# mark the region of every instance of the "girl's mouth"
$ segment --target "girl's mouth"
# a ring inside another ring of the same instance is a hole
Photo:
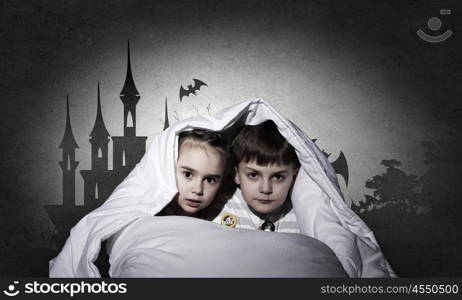
[[[185,199],[186,205],[191,206],[189,207],[195,208],[199,207],[201,203],[201,201],[197,200],[189,199]]]

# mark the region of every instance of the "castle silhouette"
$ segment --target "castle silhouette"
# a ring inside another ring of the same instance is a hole
[[[57,247],[61,248],[69,235],[71,229],[82,217],[102,204],[142,158],[146,150],[146,136],[136,136],[136,106],[139,100],[140,96],[133,79],[130,60],[130,44],[127,48],[127,70],[125,82],[120,95],[124,110],[123,116],[124,126],[123,136],[110,136],[103,119],[101,107],[100,88],[99,81],[97,88],[97,115],[89,140],[91,144],[91,170],[81,170],[80,173],[84,181],[84,205],[75,205],[75,173],[79,162],[75,160],[75,150],[79,148],[72,132],[69,109],[69,99],[67,95],[66,112],[66,124],[64,136],[59,146],[62,150],[62,159],[59,163],[63,173],[63,201],[61,205],[45,205],[46,210],[57,231],[53,238]],[[108,143],[112,138],[113,148],[113,170],[108,170]],[[165,112],[164,129],[168,127],[167,99],[165,102]]]
[[[120,98],[123,104],[124,111],[123,116],[123,136],[115,136],[111,137],[104,123],[101,106],[100,84],[97,85],[97,111],[95,123],[90,133],[91,153],[91,170],[81,170],[80,173],[84,181],[84,205],[76,205],[75,200],[76,189],[75,180],[75,174],[79,162],[75,160],[75,150],[79,148],[72,131],[69,108],[69,95],[66,100],[66,123],[64,135],[59,146],[62,150],[62,159],[59,163],[63,176],[63,202],[59,205],[45,205],[45,209],[56,228],[56,232],[53,237],[55,245],[58,249],[62,248],[72,228],[84,216],[104,203],[118,185],[122,182],[143,156],[146,150],[146,136],[136,136],[137,121],[136,116],[136,105],[140,99],[140,95],[135,85],[131,69],[130,54],[130,46],[128,42],[127,49],[127,69],[125,82],[120,93]],[[334,169],[343,176],[348,186],[348,165],[342,151],[340,151],[340,156],[333,164]],[[108,145],[111,138],[113,145],[113,170],[108,169]],[[167,104],[167,99],[165,99],[165,105],[164,130],[169,127]],[[323,150],[324,154],[328,157],[330,155]]]

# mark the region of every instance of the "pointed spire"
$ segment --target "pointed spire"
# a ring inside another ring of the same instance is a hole
[[[98,100],[97,109],[97,114],[95,122],[93,129],[90,134],[91,137],[109,137],[110,135],[106,128],[103,120],[101,108],[100,91],[100,84],[98,80],[97,97],[97,102]]]
[[[66,108],[67,112],[66,121],[66,126],[64,135],[62,140],[59,146],[59,148],[68,148],[66,147],[75,148],[79,148],[74,137],[71,126],[69,108],[69,95],[67,95],[67,99]]]
[[[133,78],[131,69],[130,52],[130,44],[128,40],[127,51],[127,68],[126,79],[122,90],[120,94],[122,98],[123,97],[127,97],[128,100],[129,98],[128,97],[132,97],[135,96],[137,102],[139,98],[139,93],[135,85]]]
[[[167,105],[167,96],[165,99],[165,111],[164,126],[163,130],[167,129],[169,126],[168,114]]]

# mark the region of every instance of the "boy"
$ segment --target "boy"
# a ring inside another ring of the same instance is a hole
[[[290,191],[292,187],[300,165],[294,149],[279,132],[275,124],[271,121],[267,121],[255,126],[244,126],[232,142],[231,153],[236,172],[234,180],[238,187],[234,197],[228,200],[220,214],[213,221],[229,227],[270,231],[301,233],[290,200]]]

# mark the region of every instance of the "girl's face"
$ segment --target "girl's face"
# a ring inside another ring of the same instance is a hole
[[[222,182],[226,164],[222,155],[215,149],[208,144],[189,141],[184,141],[179,150],[179,156],[176,168],[176,180],[179,193],[175,200],[182,211],[180,215],[197,216],[201,210],[209,206],[215,197]]]

